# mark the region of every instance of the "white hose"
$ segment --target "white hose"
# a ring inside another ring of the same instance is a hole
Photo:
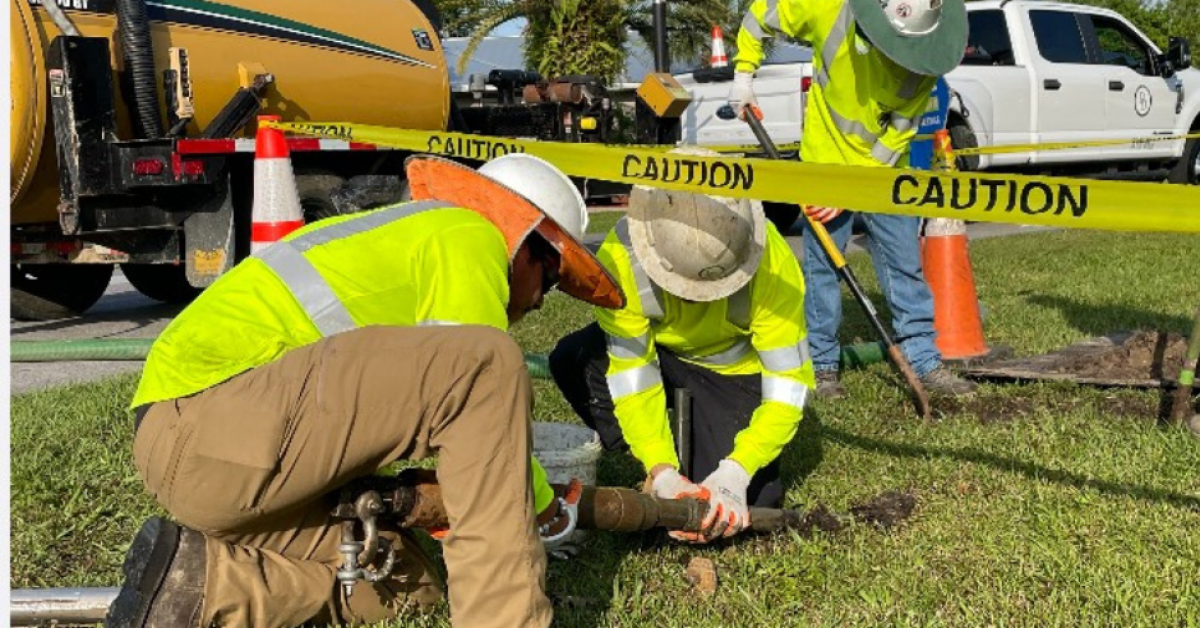
[[[58,5],[56,0],[42,0],[43,7],[50,16],[52,20],[64,35],[71,36],[79,36],[80,34],[78,30]]]

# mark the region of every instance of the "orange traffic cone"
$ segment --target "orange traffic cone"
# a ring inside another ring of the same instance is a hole
[[[712,31],[712,53],[710,66],[714,68],[728,67],[728,60],[724,43],[722,30],[719,25],[714,24]]]
[[[966,361],[988,357],[990,352],[984,337],[976,289],[968,252],[968,241],[965,221],[949,219],[929,219],[926,223],[922,247],[922,261],[924,272],[934,300],[934,324],[937,336],[936,343],[946,361]],[[940,130],[935,133],[934,169],[953,170],[954,159],[948,131]]]
[[[266,128],[260,124],[256,137],[256,157],[254,165],[254,180],[251,235],[251,254],[257,252],[304,225],[303,213],[300,204],[294,174],[292,169],[287,141],[282,131],[278,129]],[[279,121],[281,116],[266,115],[257,117],[259,121]]]

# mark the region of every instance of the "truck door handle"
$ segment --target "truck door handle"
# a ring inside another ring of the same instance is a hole
[[[1061,82],[1056,79],[1044,79],[1044,88],[1047,90],[1057,90],[1061,88]]]
[[[1125,87],[1124,82],[1115,80],[1109,80],[1108,86],[1110,91],[1123,91]]]

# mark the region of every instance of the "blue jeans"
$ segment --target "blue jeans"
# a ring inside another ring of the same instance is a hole
[[[936,369],[941,363],[941,355],[935,344],[933,299],[921,267],[919,236],[920,219],[916,217],[878,214],[862,214],[867,226],[869,250],[881,289],[893,314],[894,339],[919,377]],[[839,369],[840,347],[837,336],[842,316],[842,296],[837,273],[817,238],[804,222],[804,258],[802,267],[806,285],[805,309],[809,343],[815,369],[819,371]],[[840,250],[844,252],[851,236],[854,213],[847,211],[825,225]]]

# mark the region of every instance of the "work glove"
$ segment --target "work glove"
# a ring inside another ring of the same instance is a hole
[[[579,549],[572,539],[578,523],[578,508],[582,493],[582,485],[578,479],[571,479],[563,495],[556,497],[544,511],[538,515],[537,521],[539,528],[539,533],[546,551],[552,557],[565,560],[578,554]]]
[[[810,217],[820,223],[825,224],[831,221],[841,214],[844,210],[840,208],[823,207],[819,206],[805,205],[802,210]]]
[[[677,499],[692,498],[707,502],[709,498],[709,490],[694,483],[682,475],[675,468],[669,468],[659,473],[653,480],[651,487],[651,493],[656,497],[664,499]],[[692,543],[702,543],[707,542],[702,533],[698,532],[670,531],[667,536],[677,541]]]
[[[729,105],[733,108],[739,119],[743,119],[744,111],[745,106],[757,107],[757,101],[752,87],[753,74],[746,72],[736,72],[728,99]]]
[[[738,463],[729,459],[723,459],[718,466],[701,484],[711,494],[708,512],[702,524],[702,530],[709,541],[721,536],[730,537],[750,526],[750,515],[747,503],[747,490],[752,476]]]

